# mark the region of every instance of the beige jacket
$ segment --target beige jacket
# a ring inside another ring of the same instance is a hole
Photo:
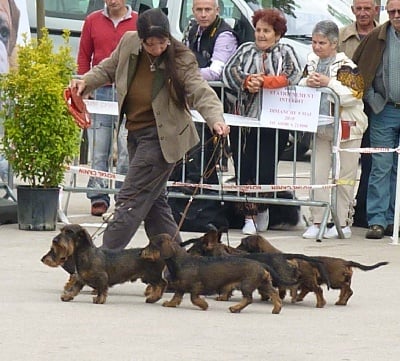
[[[337,79],[338,72],[341,67],[345,66],[349,67],[355,71],[358,67],[343,53],[337,53],[335,60],[329,69],[329,74],[330,80],[327,87],[333,90],[338,95],[340,103],[340,119],[346,121],[354,122],[356,124],[350,128],[350,138],[345,140],[361,139],[368,125],[368,119],[363,110],[364,106],[362,99],[362,87],[355,89],[343,82]],[[320,58],[314,53],[309,53],[306,68],[309,74],[316,69]],[[300,86],[307,86],[307,80],[308,76],[301,79],[299,83]],[[335,100],[328,96],[328,100],[333,103]],[[351,80],[349,76],[349,81],[351,84]]]
[[[351,59],[361,40],[356,27],[356,21],[344,27],[340,28],[339,35],[338,52],[344,52]],[[378,22],[374,21],[374,27],[378,26]]]
[[[200,140],[190,113],[183,109],[178,107],[170,97],[167,88],[169,84],[165,70],[165,65],[162,61],[157,68],[153,84],[153,97],[152,106],[156,122],[160,144],[165,160],[170,163],[180,160],[188,150],[195,146]],[[124,113],[123,107],[128,88],[135,74],[140,47],[140,40],[136,31],[128,31],[124,35],[112,55],[94,67],[82,77],[87,85],[83,94],[88,94],[97,88],[110,83],[115,83],[119,110],[121,120]],[[188,49],[176,57],[178,76],[183,84],[190,108],[197,110],[204,118],[211,130],[216,122],[224,122],[222,105],[216,94],[205,80],[201,77],[196,59],[191,51]]]

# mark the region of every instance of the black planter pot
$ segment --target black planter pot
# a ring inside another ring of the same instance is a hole
[[[18,219],[19,229],[22,230],[47,231],[52,231],[56,229],[59,194],[60,188],[56,187],[52,188],[35,187],[25,186],[17,186],[17,197]]]

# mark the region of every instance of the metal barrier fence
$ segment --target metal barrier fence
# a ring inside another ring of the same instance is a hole
[[[311,168],[309,176],[307,177],[308,183],[304,185],[304,178],[298,177],[298,164],[296,146],[296,139],[300,136],[300,132],[293,130],[294,150],[291,165],[292,172],[291,181],[287,184],[278,184],[281,177],[277,165],[275,175],[275,185],[264,185],[257,182],[253,185],[240,185],[225,183],[221,173],[219,173],[219,184],[207,184],[202,177],[198,185],[187,183],[185,177],[185,161],[183,161],[181,181],[168,181],[169,192],[167,196],[177,198],[217,200],[223,202],[250,202],[266,204],[275,204],[291,206],[303,206],[324,207],[324,214],[317,240],[321,240],[330,216],[338,231],[339,237],[344,238],[336,214],[336,188],[338,152],[332,152],[332,184],[314,185],[315,164],[313,155],[315,151],[311,151]],[[114,186],[116,181],[123,180],[123,175],[116,174],[111,171],[107,172],[100,172],[79,166],[78,162],[70,168],[71,174],[70,182],[62,188],[67,195],[63,211],[65,216],[64,220],[67,221],[66,216],[71,193],[78,192],[82,193],[94,190],[90,188],[77,186],[77,175],[82,174],[95,176],[109,180],[109,189],[101,189],[101,193],[115,194],[119,191]],[[118,111],[116,103],[96,101],[87,101],[89,111],[117,115]],[[320,92],[329,94],[334,100],[334,137],[333,144],[337,144],[337,139],[339,131],[339,98],[330,88],[319,88]],[[195,122],[203,123],[200,146],[198,148],[201,153],[201,174],[204,173],[206,161],[204,157],[205,135],[205,124],[198,112],[193,112],[193,118]],[[259,122],[237,123],[234,116],[226,113],[226,122],[230,125],[241,127],[245,126],[257,127],[259,136],[261,127]],[[330,193],[330,202],[325,202],[314,199],[313,190],[319,188],[323,188]],[[293,191],[294,199],[286,199],[278,198],[278,191]],[[183,186],[197,191],[192,194],[184,193],[179,190]],[[308,196],[300,198],[296,196],[300,190],[308,192]],[[223,87],[222,82],[209,82],[212,87]],[[220,100],[224,100],[224,92],[222,91]],[[268,198],[261,195],[268,191]],[[258,148],[257,160],[261,156]],[[216,190],[211,193],[204,190]],[[278,159],[274,160],[278,165]],[[313,147],[316,142],[312,141]],[[241,161],[239,156],[239,167]]]
[[[299,184],[302,179],[298,178],[297,140],[300,132],[293,130],[294,144],[293,158],[291,162],[291,181],[287,184],[278,184],[281,177],[277,165],[275,173],[275,184],[271,185],[259,184],[258,179],[259,169],[257,169],[257,180],[255,185],[228,184],[224,182],[221,171],[219,175],[219,184],[207,184],[202,177],[199,184],[187,184],[185,177],[185,165],[183,160],[182,175],[182,180],[168,182],[169,190],[168,197],[195,199],[206,199],[231,202],[250,202],[266,204],[277,204],[291,206],[309,206],[325,208],[323,218],[317,240],[321,240],[330,217],[330,215],[338,231],[339,237],[344,238],[336,214],[336,189],[338,152],[332,151],[332,184],[326,185],[314,185],[315,166],[314,157],[315,151],[311,151],[311,167],[308,184]],[[102,172],[79,165],[79,160],[86,158],[81,155],[70,168],[71,178],[62,186],[66,199],[59,216],[63,222],[68,223],[67,214],[71,193],[86,193],[94,190],[91,188],[77,186],[77,175],[82,174],[107,179],[109,183],[108,188],[96,189],[100,193],[114,194],[119,191],[115,187],[115,181],[123,181],[124,175],[116,174],[110,168],[108,172]],[[116,102],[102,101],[92,101],[87,101],[89,112],[101,114],[118,115],[118,108]],[[334,135],[333,144],[337,144],[339,129],[339,98],[330,88],[319,88],[320,92],[329,94],[334,100]],[[205,169],[204,148],[205,144],[205,124],[198,112],[193,112],[193,118],[195,122],[203,123],[200,148],[201,154],[201,175]],[[259,121],[244,123],[242,119],[238,124],[234,115],[225,113],[227,123],[234,126],[245,127],[256,127],[259,139],[261,125]],[[313,190],[319,188],[325,188],[330,194],[330,202],[319,201],[314,199]],[[8,195],[15,199],[12,193],[13,183],[13,175],[10,169],[8,183],[0,182],[0,186],[6,190]],[[293,199],[277,198],[278,191],[293,191]],[[224,101],[223,83],[219,82],[209,82],[212,87],[221,87],[221,101]],[[189,194],[178,191],[182,186],[196,190],[196,194]],[[301,199],[296,194],[301,190],[308,190],[308,196]],[[261,195],[268,191],[268,198]],[[210,194],[207,190],[212,189],[216,191]],[[240,168],[241,161],[240,153],[238,163]],[[257,163],[260,155],[258,146]],[[278,159],[275,159],[274,163],[278,165]],[[89,164],[90,162],[90,148],[89,150]],[[316,142],[312,141],[313,147]]]

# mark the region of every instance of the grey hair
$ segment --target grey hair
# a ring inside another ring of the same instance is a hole
[[[377,0],[371,0],[371,2],[374,6],[378,5]],[[353,5],[354,7],[357,0],[353,0]]]
[[[214,3],[215,7],[219,7],[220,5],[219,4],[219,0],[215,0]],[[193,0],[193,5],[194,7],[195,0]]]
[[[327,38],[330,42],[331,43],[338,43],[339,33],[339,29],[335,22],[334,22],[330,20],[325,20],[318,22],[315,26],[312,32],[312,36],[318,34],[323,36]]]

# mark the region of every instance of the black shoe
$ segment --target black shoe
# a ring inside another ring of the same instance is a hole
[[[386,228],[384,232],[384,235],[387,236],[392,236],[393,234],[394,228],[394,224],[389,224]],[[399,232],[399,237],[400,235],[400,230]]]
[[[383,226],[379,225],[371,225],[368,230],[365,237],[368,239],[381,239],[383,238],[385,234],[385,230]]]

